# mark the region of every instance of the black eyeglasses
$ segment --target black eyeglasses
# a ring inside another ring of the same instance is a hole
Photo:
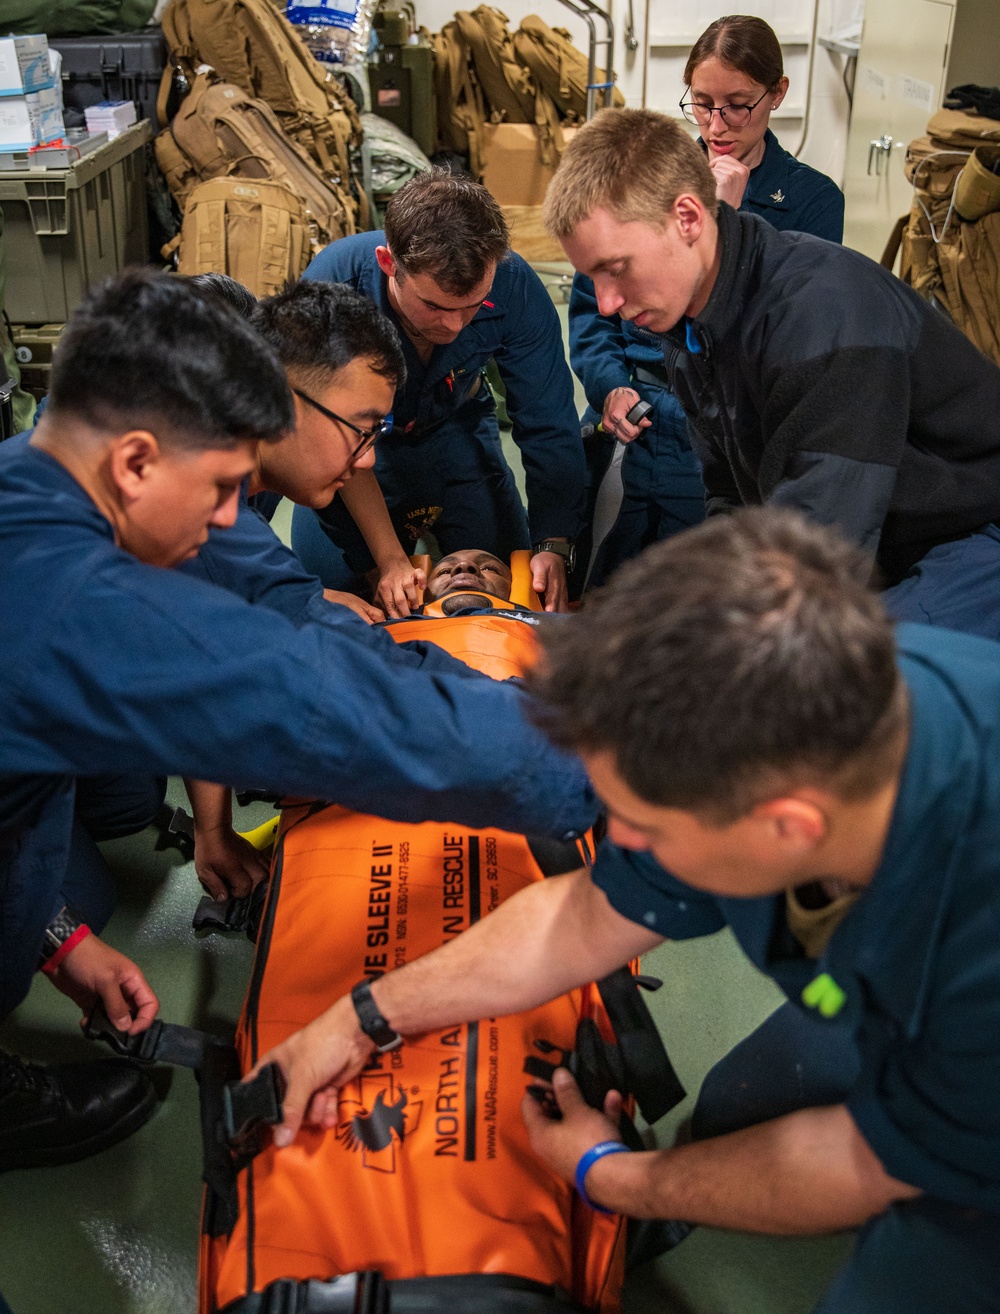
[[[363,429],[327,408],[299,389],[292,387],[292,392],[302,400],[328,419],[341,424],[360,437],[361,441],[350,453],[349,460],[352,464],[372,447],[378,439],[384,437],[391,432],[393,426],[391,416],[384,419],[370,429]]]
[[[701,127],[708,126],[714,113],[718,113],[726,125],[736,128],[746,126],[753,111],[770,92],[766,91],[752,105],[739,105],[725,104],[721,106],[708,105],[695,101],[681,101],[678,105],[687,121]]]

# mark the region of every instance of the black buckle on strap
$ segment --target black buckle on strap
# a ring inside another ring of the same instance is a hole
[[[107,1015],[103,1002],[99,1000],[86,1021],[84,1033],[88,1039],[104,1041],[117,1055],[145,1063],[162,1062],[198,1070],[203,1068],[209,1049],[231,1049],[231,1045],[215,1036],[190,1028],[155,1020],[146,1031],[133,1036],[114,1027]]]
[[[236,1175],[264,1147],[264,1127],[283,1121],[284,1078],[276,1065],[266,1065],[249,1084],[240,1082],[237,1055],[233,1045],[215,1036],[194,1029],[155,1020],[146,1031],[134,1036],[113,1027],[100,1000],[86,1021],[85,1036],[106,1042],[118,1055],[144,1063],[161,1062],[192,1069],[198,1078],[203,1160],[203,1178],[215,1199],[206,1224],[211,1236],[231,1233],[238,1215]]]
[[[361,1272],[347,1274],[325,1281],[312,1279],[300,1282],[293,1279],[278,1279],[258,1293],[253,1293],[227,1305],[221,1314],[389,1314],[389,1287],[379,1272]]]
[[[279,1066],[273,1063],[265,1065],[250,1082],[235,1081],[225,1084],[222,1093],[222,1123],[227,1143],[240,1159],[248,1160],[256,1156],[263,1147],[265,1127],[276,1125],[283,1121],[283,1100],[287,1084]]]

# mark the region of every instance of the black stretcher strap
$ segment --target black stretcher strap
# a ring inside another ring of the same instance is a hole
[[[526,836],[529,850],[543,875],[548,878],[578,870],[587,864],[576,841],[565,841],[543,836]]]
[[[632,1093],[646,1122],[652,1125],[683,1100],[686,1092],[678,1077],[640,990],[639,980],[625,966],[599,981],[597,986],[617,1039],[624,1075],[624,1087],[617,1087]]]
[[[282,1279],[268,1285],[263,1291],[252,1293],[226,1305],[219,1314],[456,1314],[568,1314],[588,1314],[559,1288],[512,1275],[498,1274],[474,1274],[387,1280],[376,1272],[347,1274],[327,1281]]]
[[[237,1053],[232,1043],[195,1029],[155,1020],[146,1031],[134,1036],[114,1028],[99,1001],[87,1021],[84,1034],[90,1039],[105,1041],[118,1055],[145,1063],[160,1062],[192,1069],[198,1080],[203,1159],[201,1176],[210,1190],[205,1222],[211,1236],[230,1234],[238,1218],[237,1174],[263,1147],[266,1127],[283,1121],[284,1079],[277,1065],[267,1065],[250,1084],[241,1082]]]

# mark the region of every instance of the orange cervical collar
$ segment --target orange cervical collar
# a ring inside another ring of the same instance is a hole
[[[423,616],[440,617],[446,616],[442,605],[446,598],[458,594],[465,596],[471,596],[482,599],[484,609],[488,606],[498,610],[515,610],[515,604],[481,591],[469,589],[461,589],[438,600],[425,604],[423,610]]]

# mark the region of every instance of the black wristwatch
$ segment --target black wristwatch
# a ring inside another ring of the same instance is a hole
[[[403,1037],[393,1029],[381,1014],[371,994],[371,982],[366,978],[352,988],[351,997],[361,1029],[374,1043],[378,1052],[383,1053],[398,1049],[403,1043]]]
[[[567,574],[571,574],[575,566],[576,558],[575,546],[571,541],[546,539],[541,541],[533,547],[533,553],[550,552],[563,556]]]
[[[68,905],[64,905],[45,928],[39,962],[39,971],[56,953],[85,923],[84,918]]]

